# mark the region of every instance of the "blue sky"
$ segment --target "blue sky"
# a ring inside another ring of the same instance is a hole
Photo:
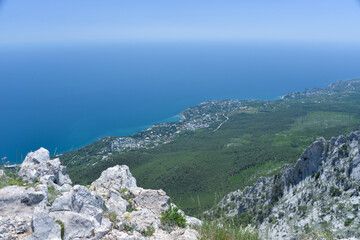
[[[360,0],[354,0],[243,0],[109,0],[0,0],[0,43],[8,43],[79,42],[100,42],[170,40],[283,40],[312,41],[360,42]]]

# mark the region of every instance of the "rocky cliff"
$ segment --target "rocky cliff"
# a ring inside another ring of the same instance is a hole
[[[70,178],[66,173],[66,167],[62,166],[59,159],[50,160],[49,153],[46,149],[42,148],[34,152],[29,153],[21,166],[18,176],[17,184],[0,189],[0,239],[24,239],[29,240],[48,239],[125,239],[129,240],[142,239],[197,239],[198,233],[189,226],[200,225],[201,221],[195,218],[185,216],[183,212],[170,203],[170,199],[164,191],[145,189],[137,187],[135,179],[125,165],[112,167],[103,172],[100,177],[89,186],[72,185]],[[179,219],[184,221],[181,227],[164,220],[164,212],[175,211]],[[7,178],[2,171],[0,178]]]
[[[305,150],[295,165],[285,165],[279,174],[268,178],[261,177],[252,187],[247,187],[242,191],[238,190],[230,193],[223,198],[217,208],[207,212],[213,214],[221,212],[226,216],[241,220],[247,218],[259,226],[260,231],[265,239],[303,239],[307,236],[317,236],[309,239],[318,239],[319,235],[323,239],[337,239],[351,237],[360,237],[360,199],[359,195],[360,187],[360,146],[359,142],[360,132],[353,132],[348,137],[342,136],[327,141],[321,137]]]

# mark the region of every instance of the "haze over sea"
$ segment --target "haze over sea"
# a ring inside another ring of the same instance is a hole
[[[344,80],[360,77],[360,45],[335,43],[268,42],[214,43],[179,42],[165,43],[139,43],[73,45],[17,46],[0,46],[0,157],[7,156],[12,163],[21,161],[29,151],[44,147],[50,150],[51,154],[58,153],[78,148],[107,135],[125,136],[140,131],[157,122],[174,120],[176,115],[186,108],[208,100],[233,99],[275,99],[288,92],[304,90],[306,88],[321,87],[340,79]]]

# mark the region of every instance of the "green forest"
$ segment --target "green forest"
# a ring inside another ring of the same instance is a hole
[[[137,180],[137,185],[144,188],[161,189],[165,190],[175,203],[189,214],[196,215],[210,208],[227,193],[234,190],[241,189],[257,181],[260,176],[270,176],[280,171],[283,164],[296,162],[305,148],[311,144],[317,137],[324,137],[328,139],[334,136],[343,135],[360,128],[360,94],[356,93],[339,93],[328,95],[321,95],[303,98],[288,99],[269,101],[254,101],[251,106],[251,111],[233,112],[229,114],[229,120],[221,126],[218,131],[214,131],[220,123],[214,123],[208,128],[192,131],[182,131],[173,142],[152,149],[122,152],[114,152],[108,155],[111,161],[102,161],[102,155],[97,154],[104,144],[101,140],[76,151],[70,152],[60,156],[61,160],[67,165],[68,172],[73,182],[86,185],[98,178],[103,170],[111,166],[124,164],[129,166],[132,173]]]

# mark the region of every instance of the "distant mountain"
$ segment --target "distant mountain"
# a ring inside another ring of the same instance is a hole
[[[207,212],[208,214],[217,216],[221,215],[233,218],[239,222],[247,219],[258,225],[261,233],[267,239],[310,239],[311,236],[315,236],[319,239],[336,239],[352,237],[360,238],[360,198],[359,194],[360,188],[360,132],[352,132],[348,137],[341,136],[327,140],[320,138],[311,144],[303,153],[295,165],[284,165],[280,173],[270,177],[262,177],[252,186],[246,187],[243,191],[239,190],[227,194],[220,202],[217,208]]]

